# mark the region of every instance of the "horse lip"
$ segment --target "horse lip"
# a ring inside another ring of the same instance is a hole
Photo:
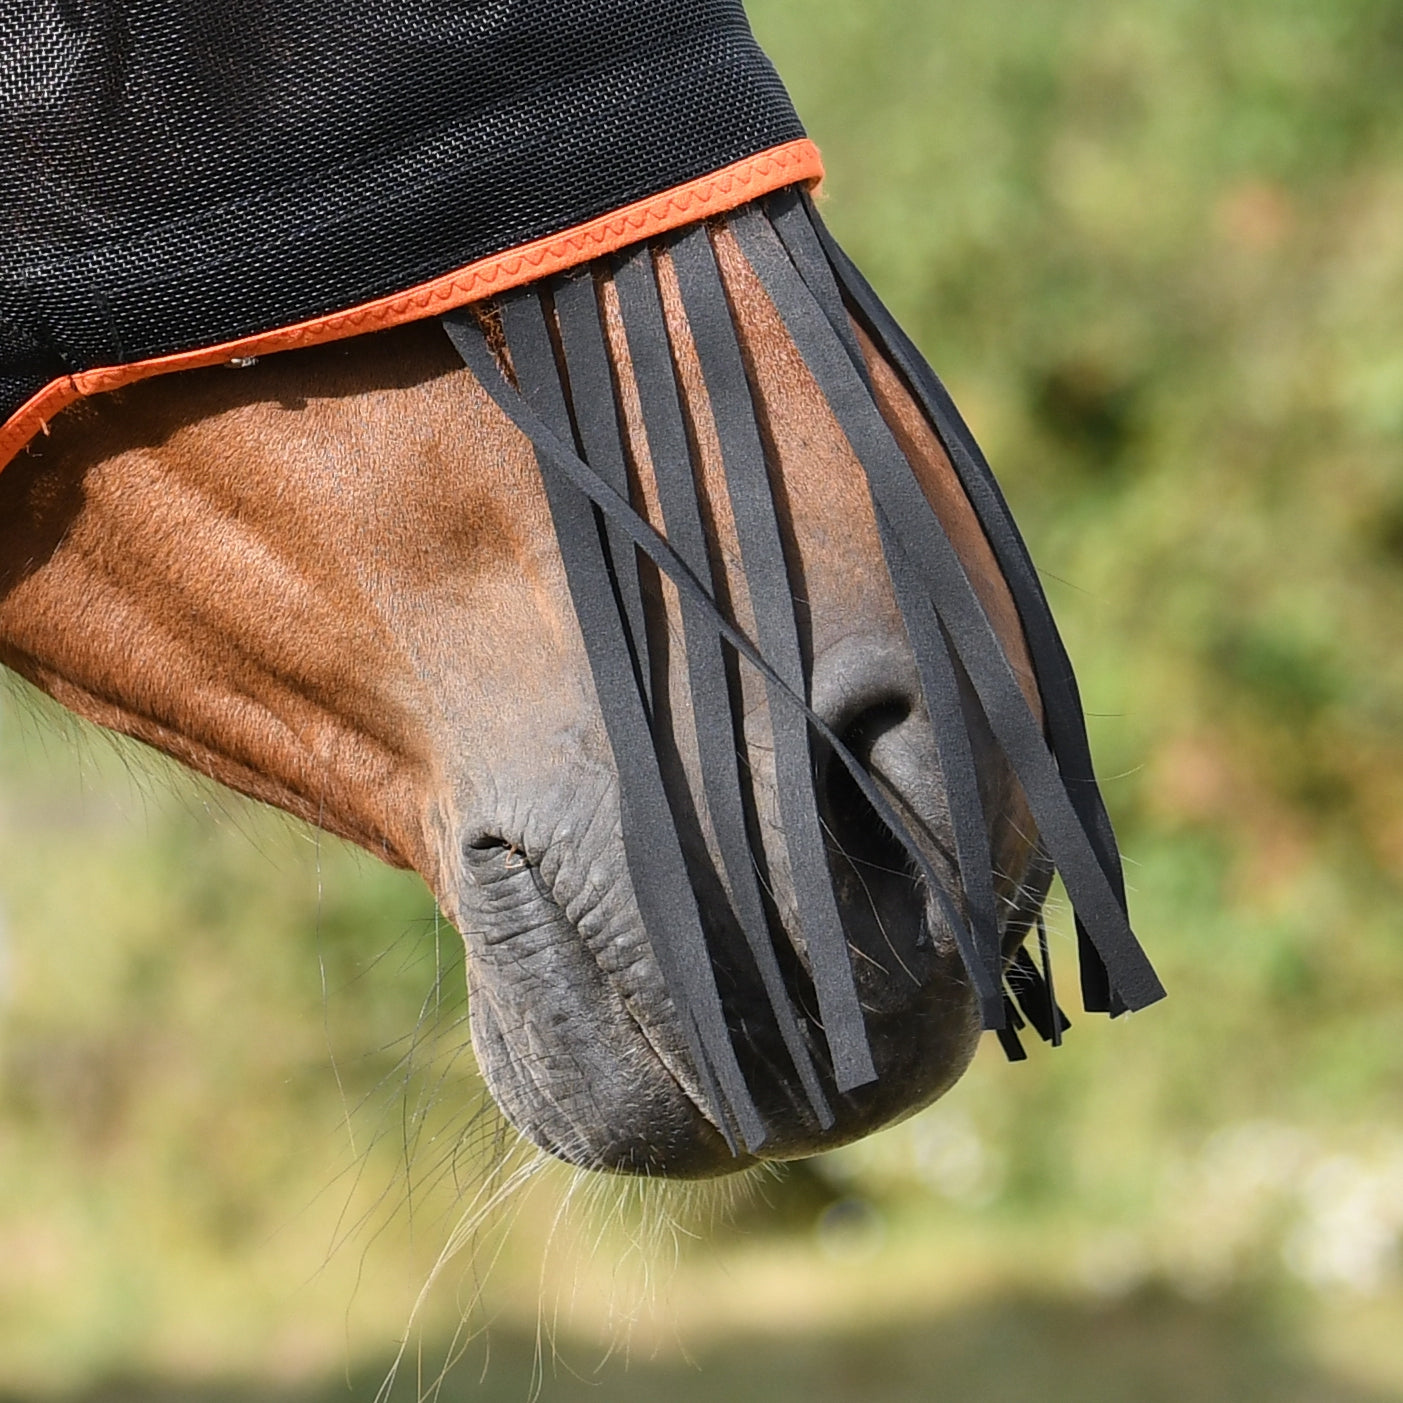
[[[462,877],[480,898],[496,892],[500,919],[470,922],[483,952],[501,959],[482,979],[510,980],[513,945],[556,943],[555,980],[575,979],[601,996],[597,1021],[559,1029],[560,1042],[536,1045],[574,1056],[574,1038],[589,1058],[609,1060],[599,1106],[641,1103],[664,1109],[667,1158],[639,1159],[629,1147],[645,1144],[640,1114],[596,1117],[587,1138],[532,1107],[536,1099],[549,1100],[552,1088],[531,1080],[525,1063],[511,1070],[517,1093],[500,1090],[484,1057],[483,1069],[504,1111],[526,1136],[559,1157],[587,1167],[688,1177],[731,1172],[753,1161],[726,1149],[681,1037],[627,881],[603,893],[588,876],[590,857],[599,863],[615,850],[609,838],[599,853],[557,822],[531,845],[512,828],[483,833],[460,847]],[[967,1006],[972,1004],[944,901],[883,823],[893,847],[887,875],[866,870],[880,914],[853,962],[881,1075],[871,1091],[835,1099],[840,1125],[824,1132],[781,1067],[785,1056],[767,1035],[749,1047],[757,1026],[727,1003],[737,1052],[754,1091],[770,1087],[761,1104],[770,1135],[757,1157],[776,1160],[816,1152],[865,1134],[937,1097],[958,1077],[977,1038]],[[967,907],[954,862],[939,838],[940,815],[906,791],[903,765],[873,776],[939,879],[950,904],[962,918]],[[847,672],[846,648],[826,649],[821,670],[846,706],[848,720],[899,694],[896,669],[883,668],[884,684],[857,688],[826,665],[832,658]],[[618,964],[645,955],[653,968],[652,984],[624,988]],[[1001,931],[1025,917],[1022,883],[1016,896],[999,902]],[[507,990],[507,1022],[498,1049],[510,1048],[511,1022],[522,1018],[520,995]],[[497,1014],[494,1000],[476,986],[479,1021]],[[536,934],[521,930],[509,914],[522,901]],[[724,946],[733,935],[711,927],[725,916],[712,911],[707,931]],[[537,910],[515,895],[527,876]],[[624,1068],[636,1084],[636,1096],[628,1098]],[[927,1030],[913,1040],[911,1018]],[[606,822],[590,837],[618,831]],[[884,918],[896,942],[885,945]],[[802,939],[791,941],[803,965]],[[823,1062],[820,1033],[813,1049]]]
[[[526,846],[496,836],[462,845],[464,879],[489,905],[459,924],[468,936],[471,981],[470,1020],[482,1073],[503,1113],[527,1138],[558,1157],[585,1168],[698,1177],[736,1169],[751,1161],[732,1157],[708,1109],[684,1051],[675,1016],[660,984],[631,992],[621,986],[628,978],[605,967],[598,950]],[[574,1099],[549,1083],[551,1064],[563,1061],[596,1070],[600,1081],[575,1089],[587,1093]],[[582,1124],[578,1112],[596,1109],[605,1112]],[[580,1006],[593,996],[592,1017],[579,1016]],[[534,976],[523,975],[519,959],[536,966]],[[646,1123],[638,1123],[640,1107],[651,1109]]]

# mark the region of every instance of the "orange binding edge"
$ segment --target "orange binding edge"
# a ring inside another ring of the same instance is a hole
[[[493,255],[399,293],[271,331],[258,333],[214,346],[170,354],[124,365],[83,371],[49,382],[0,427],[0,469],[7,465],[62,410],[83,397],[109,391],[149,377],[324,343],[431,317],[560,272],[654,236],[726,212],[780,188],[797,183],[817,184],[824,177],[821,156],[812,142],[803,138],[773,148],[560,233]]]

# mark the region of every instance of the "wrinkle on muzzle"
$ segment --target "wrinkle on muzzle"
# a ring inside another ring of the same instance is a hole
[[[465,853],[474,893],[472,920],[462,922],[468,947],[469,1013],[474,1044],[502,1111],[527,1139],[583,1168],[677,1175],[710,1173],[723,1146],[718,1130],[707,1121],[701,1092],[668,1015],[652,1008],[646,959],[627,979],[607,952],[617,942],[634,948],[630,902],[603,900],[593,913],[571,913],[535,863],[513,848],[497,844]],[[634,1011],[640,997],[654,1014],[643,1020]]]

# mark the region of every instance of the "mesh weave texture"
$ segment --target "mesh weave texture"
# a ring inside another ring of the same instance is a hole
[[[804,134],[780,81],[752,37],[739,0],[71,0],[0,0],[0,421],[53,378],[214,344],[368,302],[538,237],[546,237]]]

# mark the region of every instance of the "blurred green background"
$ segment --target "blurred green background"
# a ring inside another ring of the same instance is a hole
[[[991,1045],[947,1100],[905,1126],[751,1189],[729,1212],[706,1199],[658,1204],[547,1172],[480,1221],[416,1313],[414,1300],[464,1210],[491,1190],[498,1133],[464,1052],[461,954],[419,883],[94,735],[14,687],[0,728],[0,1236],[0,1401],[372,1399],[407,1331],[396,1398],[428,1388],[454,1353],[443,1398],[831,1400],[1403,1400],[1403,399],[1403,5],[1393,0],[1058,0],[750,0],[751,15],[828,160],[827,218],[943,375],[987,448],[1039,561],[1083,683],[1099,765],[1128,860],[1135,922],[1173,997],[1117,1024],[1082,1019],[1065,1048],[1010,1068]],[[1069,971],[1072,939],[1062,910],[1052,933]]]

